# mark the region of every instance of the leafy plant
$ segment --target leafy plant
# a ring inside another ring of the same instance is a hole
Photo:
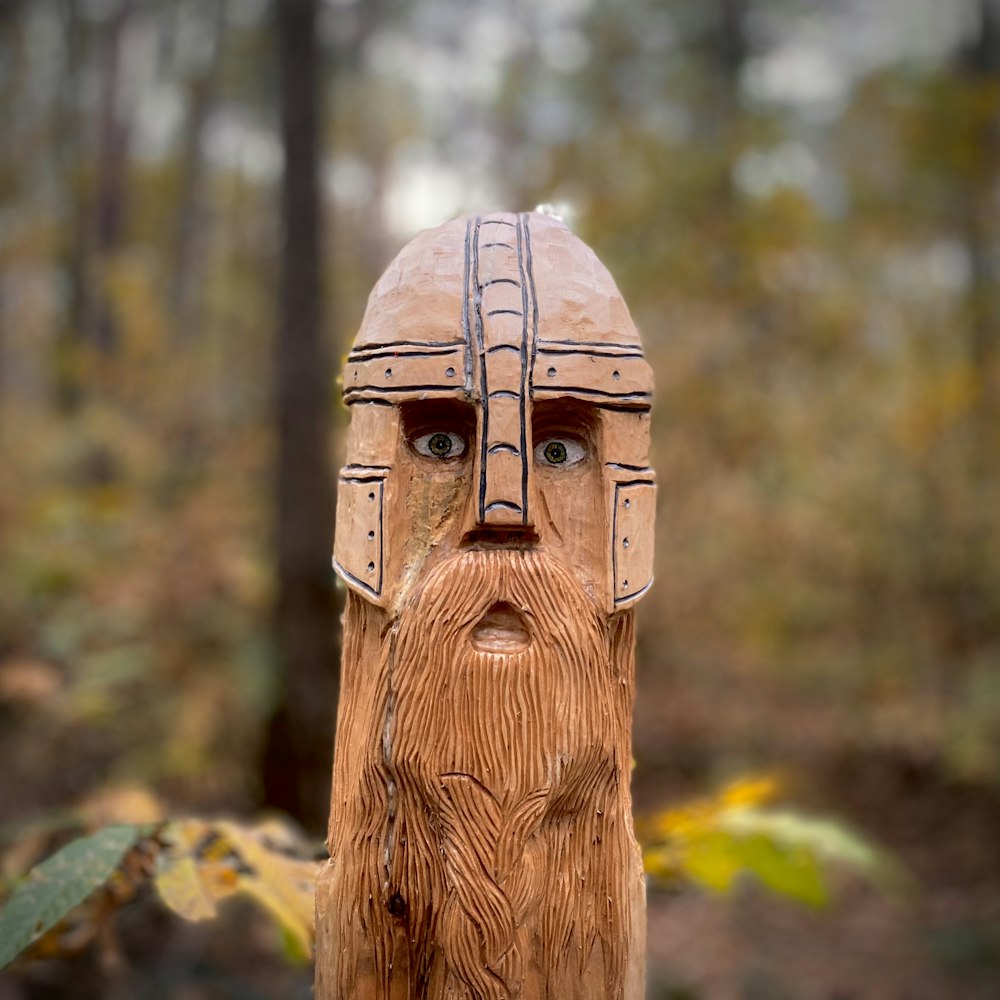
[[[145,826],[121,824],[107,827],[90,836],[75,840],[33,869],[17,887],[0,914],[0,968],[6,965],[22,951],[52,928],[68,913],[92,893],[111,879],[127,854],[141,837],[150,835],[151,829]]]
[[[837,867],[851,870],[884,887],[899,881],[901,871],[886,853],[843,823],[767,806],[780,792],[780,784],[772,777],[738,780],[713,797],[658,814],[639,823],[640,838],[644,845],[644,866],[655,883],[670,889],[690,882],[714,892],[728,893],[747,877],[754,878],[772,893],[814,906],[824,906],[830,901],[829,872]]]
[[[182,918],[195,922],[217,917],[219,903],[240,893],[255,900],[281,929],[287,957],[293,961],[309,961],[314,936],[313,891],[320,864],[309,842],[292,825],[275,819],[252,825],[189,816],[157,825],[113,825],[71,843],[27,873],[0,914],[0,968],[52,929],[97,889],[121,882],[151,881],[163,902]],[[830,900],[827,875],[832,866],[848,868],[883,886],[899,874],[896,865],[883,851],[841,823],[765,806],[778,795],[779,784],[771,777],[745,779],[730,785],[713,797],[656,814],[638,823],[646,870],[657,885],[673,888],[691,884],[717,892],[731,892],[746,875],[755,878],[769,891],[816,907]],[[116,895],[119,905],[135,894],[126,892]],[[127,863],[135,855],[144,859],[141,865]]]

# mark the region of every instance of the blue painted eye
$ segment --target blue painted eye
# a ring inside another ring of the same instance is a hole
[[[550,438],[541,442],[536,446],[534,451],[536,462],[544,466],[564,468],[572,466],[583,460],[586,456],[586,450],[579,442],[570,438]]]
[[[466,447],[465,439],[460,435],[452,432],[436,431],[422,435],[413,440],[413,446],[418,453],[437,459],[454,459],[464,454]]]

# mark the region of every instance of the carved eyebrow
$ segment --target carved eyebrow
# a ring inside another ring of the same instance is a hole
[[[648,466],[643,466],[614,462],[605,462],[606,467],[625,471],[641,473],[651,473],[652,469]]]

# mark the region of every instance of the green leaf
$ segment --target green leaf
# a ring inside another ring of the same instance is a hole
[[[645,839],[644,864],[648,873],[666,887],[687,880],[717,893],[731,892],[745,875],[755,878],[769,891],[819,908],[829,902],[827,876],[834,867],[850,868],[885,889],[906,884],[904,874],[891,857],[847,826],[836,821],[762,806],[774,792],[774,783],[765,779],[737,782],[715,797],[664,812],[638,824]]]
[[[58,923],[64,916],[111,876],[121,860],[139,838],[149,833],[154,828],[149,825],[117,825],[108,827],[92,835],[72,842],[32,870],[17,887],[0,914],[0,968],[4,967],[35,940]]]
[[[816,857],[808,850],[800,846],[784,844],[762,835],[749,837],[742,841],[740,848],[746,871],[757,877],[762,884],[774,893],[817,907],[825,906],[829,900],[821,867]]]
[[[807,853],[820,862],[841,865],[854,870],[877,882],[892,881],[899,873],[898,868],[887,854],[844,824],[830,819],[814,817],[783,810],[743,807],[728,812],[720,821],[720,828],[734,836],[761,837],[786,849]]]
[[[745,866],[739,850],[740,844],[732,838],[717,833],[692,840],[686,847],[683,854],[683,875],[716,892],[724,893],[730,890]]]

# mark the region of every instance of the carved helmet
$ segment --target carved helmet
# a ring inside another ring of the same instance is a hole
[[[550,548],[578,570],[597,603],[609,613],[632,605],[652,584],[655,479],[647,461],[652,380],[637,331],[615,283],[595,254],[560,221],[547,215],[495,213],[456,220],[418,235],[400,252],[374,288],[343,374],[344,399],[352,411],[346,465],[340,474],[334,567],[350,588],[380,607],[396,607],[452,522],[464,537],[524,540]],[[433,536],[418,550],[396,541],[394,532],[422,533],[412,504],[413,478],[399,482],[400,459],[435,435],[407,439],[407,408],[449,404],[475,408],[461,465],[454,466],[462,489],[448,506],[448,525],[432,512]],[[585,422],[595,479],[553,483],[538,467],[567,452],[565,446],[540,453],[538,415],[543,412]],[[566,493],[581,492],[594,483],[600,496],[563,509]]]

